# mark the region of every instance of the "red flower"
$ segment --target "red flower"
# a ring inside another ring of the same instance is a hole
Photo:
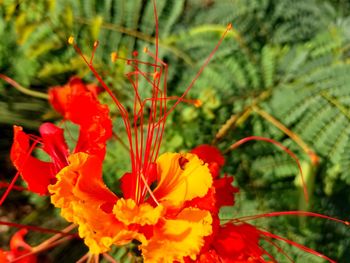
[[[191,152],[195,154],[206,163],[207,163],[212,175],[214,179],[215,178],[219,175],[221,169],[225,162],[225,160],[223,156],[217,148],[213,146],[204,144],[196,147]]]
[[[80,134],[75,148],[72,152],[84,152],[98,156],[103,161],[106,150],[106,141],[112,136],[112,124],[109,115],[108,107],[99,103],[96,96],[96,88],[91,91],[91,87],[86,85],[79,78],[72,78],[68,84],[62,87],[54,87],[49,90],[50,101],[54,108],[63,115],[65,119],[69,120],[80,126]],[[45,123],[40,126],[39,130],[41,137],[35,137],[31,136],[22,131],[22,127],[14,126],[14,140],[11,151],[11,159],[14,164],[28,185],[29,190],[39,194],[46,194],[48,185],[56,181],[55,176],[62,168],[68,165],[68,159],[69,151],[64,138],[63,130],[51,123]],[[37,159],[30,155],[37,143],[42,144],[42,148],[50,157],[52,162],[45,162]],[[35,143],[30,145],[31,138]]]
[[[12,236],[10,243],[10,251],[5,251],[0,249],[0,263],[4,263],[11,262],[15,259],[19,257],[23,256],[31,252],[32,252],[32,247],[25,242],[23,238],[27,233],[27,229],[21,229]],[[31,255],[26,256],[18,260],[16,260],[16,262],[21,263],[35,263],[37,262],[37,258],[35,254],[31,254]]]

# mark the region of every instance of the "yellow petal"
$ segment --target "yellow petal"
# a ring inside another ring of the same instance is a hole
[[[122,222],[126,225],[134,224],[145,225],[153,225],[157,223],[159,219],[163,214],[164,209],[162,205],[158,205],[157,207],[152,207],[149,203],[144,203],[137,205],[133,199],[119,199],[113,208],[113,212],[117,219]]]
[[[196,155],[188,153],[186,154],[172,153],[165,153],[159,157],[157,161],[158,167],[158,181],[156,189],[154,190],[154,194],[159,202],[168,202],[172,205],[177,206],[181,205],[186,201],[192,200],[193,198],[205,196],[212,184],[212,177],[206,163],[205,165]]]
[[[143,244],[139,247],[142,249],[142,253],[144,257],[144,262],[154,263],[159,262],[165,263],[184,262],[184,257],[189,257],[194,260],[195,260],[201,249],[204,244],[204,237],[210,235],[212,232],[212,219],[211,214],[207,211],[194,208],[187,208],[180,212],[175,219],[165,220],[163,224],[158,224],[154,231],[154,234],[147,244]]]

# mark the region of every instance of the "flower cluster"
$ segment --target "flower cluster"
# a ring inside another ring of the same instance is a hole
[[[261,238],[280,238],[246,223],[234,220],[222,225],[218,215],[221,206],[234,206],[234,196],[239,190],[232,185],[233,177],[219,174],[226,160],[216,147],[208,145],[200,145],[188,153],[165,153],[146,160],[141,156],[153,156],[159,140],[144,138],[145,144],[135,145],[130,154],[133,159],[135,170],[125,174],[119,179],[123,196],[117,196],[104,183],[102,177],[102,168],[106,150],[106,142],[112,137],[112,123],[107,106],[100,103],[97,97],[98,90],[96,86],[84,84],[81,79],[73,77],[66,86],[50,88],[49,93],[50,102],[54,109],[62,115],[65,121],[70,121],[81,127],[75,148],[69,149],[64,137],[64,130],[51,123],[43,123],[39,130],[40,136],[27,135],[20,126],[14,126],[14,140],[11,152],[11,159],[31,191],[40,195],[49,194],[53,205],[61,209],[61,215],[68,221],[78,225],[79,235],[88,247],[91,254],[96,255],[110,251],[112,245],[121,246],[137,239],[144,262],[269,262],[274,258],[258,244]],[[38,145],[50,158],[51,162],[44,162],[31,155],[32,149]],[[26,245],[19,255],[15,245],[11,245],[11,252],[2,252],[2,257],[12,258],[30,251],[30,247]],[[22,229],[12,240],[21,239],[24,245]],[[159,114],[158,119],[165,122],[166,111],[162,110],[163,114]],[[148,124],[147,130],[152,130],[149,125],[156,126],[157,122],[153,120]],[[300,248],[315,254],[317,253],[300,246]],[[35,257],[25,257],[32,263]],[[149,135],[157,134],[159,127]],[[130,138],[136,140],[137,136],[133,134]],[[153,110],[158,109],[156,102]],[[138,127],[142,133],[144,127]],[[292,241],[284,240],[293,245]]]
[[[67,85],[49,88],[49,103],[65,120],[79,126],[79,135],[73,148],[69,148],[65,138],[64,129],[52,123],[45,123],[40,126],[39,131],[40,136],[26,134],[20,126],[14,126],[14,140],[11,151],[11,160],[28,186],[28,190],[41,195],[50,195],[51,203],[61,211],[62,217],[77,226],[79,235],[89,249],[90,256],[107,253],[114,246],[119,246],[136,241],[144,262],[187,262],[265,263],[277,261],[260,244],[260,239],[279,239],[306,251],[324,258],[332,262],[332,260],[312,250],[257,228],[241,220],[232,220],[222,225],[219,216],[219,211],[222,206],[233,206],[238,189],[232,185],[234,177],[220,174],[225,160],[218,149],[210,145],[201,145],[186,153],[159,153],[167,117],[180,102],[194,102],[185,98],[192,86],[219,46],[231,26],[229,25],[219,42],[202,66],[192,82],[180,97],[168,97],[166,85],[168,66],[158,56],[158,44],[155,55],[145,49],[146,53],[153,59],[154,63],[142,62],[135,58],[131,59],[120,58],[116,53],[112,53],[112,60],[123,59],[132,70],[127,76],[135,93],[133,111],[130,113],[113,93],[92,65],[93,53],[90,61],[83,55],[78,46],[73,45],[96,77],[103,89],[108,93],[118,109],[125,128],[130,158],[131,170],[120,177],[121,195],[117,195],[103,182],[102,169],[106,153],[106,144],[113,136],[113,122],[109,113],[109,108],[98,100],[99,87],[95,85],[87,85],[80,79],[74,76]],[[14,258],[21,257],[28,262],[36,262],[36,257],[31,255],[23,257],[33,249],[22,240],[26,230],[20,230],[13,238],[8,252],[0,251],[0,262],[10,262]],[[51,160],[46,162],[37,158],[32,155],[34,148],[41,148]],[[297,212],[291,214],[325,217],[317,214]],[[139,91],[141,81],[149,88],[151,89]],[[158,40],[158,26],[156,32],[156,45]],[[176,101],[168,108],[170,100]],[[73,44],[74,40],[70,38],[69,42]],[[24,250],[18,250],[19,244]],[[144,67],[152,70],[143,71]]]
[[[207,145],[198,146],[189,153],[163,153],[145,171],[139,170],[137,174],[127,173],[120,179],[123,196],[117,197],[104,183],[102,177],[102,166],[106,148],[106,141],[112,136],[112,128],[107,106],[99,104],[96,94],[97,89],[87,86],[79,78],[72,78],[68,84],[62,87],[54,87],[49,90],[51,104],[64,118],[80,126],[80,134],[74,149],[68,149],[62,129],[51,123],[43,123],[40,128],[40,137],[29,136],[18,126],[14,126],[14,141],[11,153],[12,161],[28,185],[30,191],[40,194],[50,194],[52,204],[61,209],[61,215],[68,221],[78,225],[80,235],[93,255],[109,251],[112,245],[122,245],[137,239],[145,262],[200,262],[204,260],[215,263],[217,259],[257,260],[261,263],[263,252],[258,245],[259,235],[255,228],[246,224],[235,225],[231,223],[221,226],[218,214],[220,207],[234,204],[234,194],[239,190],[232,186],[233,177],[229,176],[219,177],[220,170],[226,160],[215,147]],[[41,144],[43,149],[51,158],[51,162],[44,162],[30,155],[30,149],[37,143]]]

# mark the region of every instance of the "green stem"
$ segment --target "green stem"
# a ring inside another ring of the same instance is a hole
[[[19,91],[27,95],[38,98],[45,99],[47,100],[49,98],[47,94],[45,93],[40,92],[31,90],[22,86],[18,83],[9,77],[5,75],[1,74],[0,73],[0,78],[2,79],[15,88]]]

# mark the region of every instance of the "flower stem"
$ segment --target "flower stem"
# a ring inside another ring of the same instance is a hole
[[[27,88],[24,87],[9,77],[5,75],[1,74],[0,73],[0,78],[7,82],[8,83],[19,91],[27,95],[38,98],[45,99],[47,100],[48,99],[48,95],[45,93],[40,92],[31,90]]]

